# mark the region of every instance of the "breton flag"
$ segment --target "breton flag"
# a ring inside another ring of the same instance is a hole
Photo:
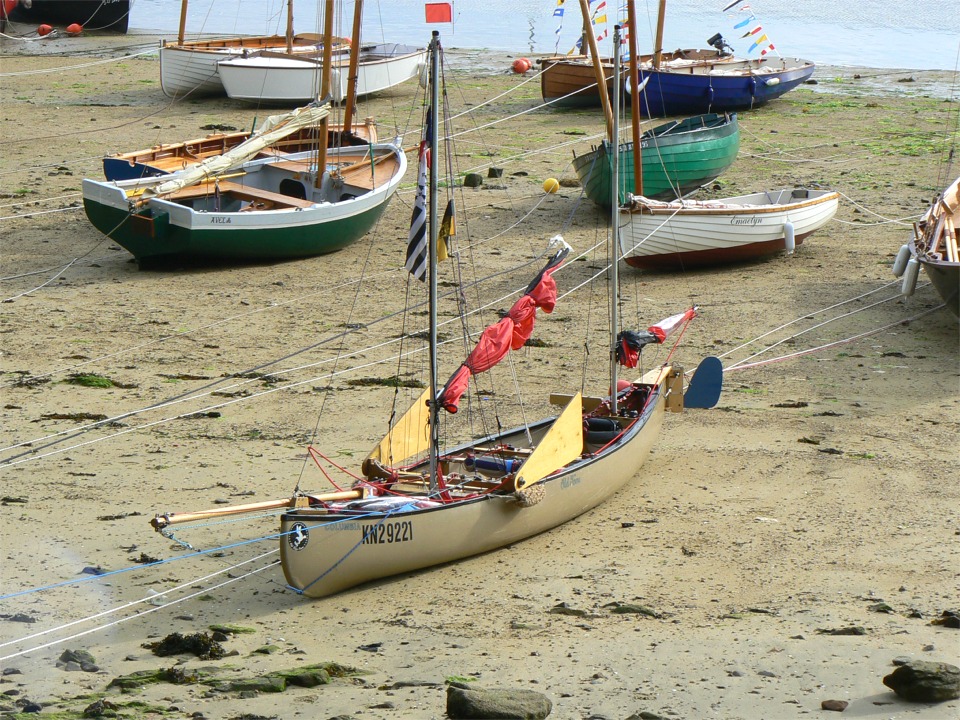
[[[426,199],[427,176],[430,163],[429,141],[433,119],[433,108],[427,110],[427,116],[422,139],[419,148],[419,164],[417,190],[412,215],[409,233],[405,267],[415,278],[425,282],[427,274],[428,258]]]

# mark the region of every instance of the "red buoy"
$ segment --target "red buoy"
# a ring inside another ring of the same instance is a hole
[[[518,74],[522,74],[526,72],[531,69],[532,65],[531,61],[526,58],[519,58],[513,61],[512,68],[513,72]]]
[[[82,33],[83,27],[78,23],[72,23],[66,27],[66,33],[71,36],[76,36]]]
[[[3,0],[2,5],[3,13],[5,17],[9,15],[13,10],[16,6],[18,0]]]
[[[37,34],[42,37],[48,35],[53,31],[53,27],[47,24],[41,24],[37,29]]]

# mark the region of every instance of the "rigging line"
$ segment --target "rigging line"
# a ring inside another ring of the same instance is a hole
[[[889,223],[905,225],[907,227],[912,227],[912,222],[905,222],[899,219],[891,219],[868,208],[841,191],[837,191],[842,197],[848,201],[855,207],[863,211],[881,219],[884,222],[879,224],[889,224]],[[910,217],[917,217],[919,214]],[[848,223],[854,225],[857,223]]]
[[[70,70],[79,69],[115,62],[120,62],[143,56],[149,54],[156,54],[157,50],[155,47],[141,52],[114,58],[109,58],[82,64],[24,71],[10,72],[0,72],[0,78],[5,77],[13,77],[55,73],[58,73]]]
[[[28,450],[0,460],[0,466],[12,466],[41,459],[73,449],[79,448],[190,416],[200,412],[215,410],[283,390],[287,390],[320,380],[326,379],[396,359],[392,357],[382,361],[374,361],[365,365],[346,369],[342,371],[291,383],[242,398],[235,398],[197,410],[193,410],[121,430],[111,434],[38,455],[39,451],[70,440],[94,429],[153,410],[160,409],[191,400],[196,400],[210,394],[197,392],[220,385],[218,380],[193,391],[188,391],[178,396],[146,407],[94,422],[80,427],[51,434],[39,439],[23,441],[0,449],[0,453],[29,445]],[[348,329],[309,347],[291,353],[284,357],[259,366],[263,367],[283,361],[357,330]],[[538,256],[516,267],[495,273],[476,282],[483,282],[495,277],[509,273],[538,261]],[[387,341],[353,353],[347,357],[360,355],[370,350],[400,342],[403,338],[394,338]],[[329,359],[272,373],[291,372],[328,363]],[[400,310],[374,321],[378,323],[405,312]],[[519,293],[518,289],[490,303],[486,307]],[[39,442],[47,442],[37,449],[31,446]],[[450,318],[443,323],[457,322],[457,318]],[[226,388],[241,386],[248,383],[236,383]],[[247,382],[256,382],[259,378]],[[481,312],[482,308],[473,312]]]
[[[76,257],[64,266],[60,270],[57,274],[40,285],[32,289],[20,293],[4,300],[1,302],[11,302],[27,295],[48,285],[65,272],[71,266],[78,261],[87,257],[109,240],[106,236],[97,241],[84,253]]]
[[[283,301],[264,307],[251,310],[187,330],[168,335],[88,360],[67,367],[49,371],[40,375],[33,376],[36,380],[57,374],[69,372],[90,364],[99,362],[133,352],[174,339],[186,337],[194,333],[206,330],[239,320],[245,320],[255,315],[296,303],[300,303],[318,295],[327,295],[331,292],[347,287],[351,284],[361,282],[363,278],[354,278],[334,286],[329,286],[320,291]],[[382,271],[371,276],[375,278],[396,272],[396,269]],[[260,368],[256,368],[236,373],[240,375],[255,371]],[[18,383],[14,381],[6,384],[6,387],[12,387]],[[317,346],[310,346],[309,350]],[[373,323],[381,321],[376,319]]]
[[[900,298],[902,296],[898,293],[897,295],[882,299],[868,305],[834,317],[816,324],[791,336],[782,339],[744,359],[732,364],[728,369],[734,369],[754,358],[764,354],[784,343],[797,338],[819,328],[836,321],[856,314],[880,305]]]
[[[118,431],[109,435],[76,444],[54,451],[37,455],[32,453],[72,439],[94,429],[122,419],[190,400],[199,399],[209,394],[193,395],[186,393],[180,397],[139,410],[131,411],[113,418],[98,421],[81,427],[63,431],[35,440],[24,441],[0,450],[4,451],[49,440],[46,445],[0,460],[0,466],[21,464],[100,442],[176,420],[201,412],[214,410],[254,399],[280,391],[292,389],[306,384],[329,379],[411,355],[423,352],[425,348],[419,348],[403,354],[314,377],[273,388],[241,398],[234,398],[221,403],[207,406],[199,410],[194,410]],[[374,349],[402,341],[402,338],[395,338],[348,355],[348,357],[362,355]],[[472,312],[479,312],[521,291],[517,290],[512,293]],[[330,358],[317,363],[301,366],[292,370],[297,370],[333,362]],[[442,325],[457,321],[454,317],[443,322]],[[454,341],[445,341],[442,345]]]
[[[76,206],[78,207],[70,207],[39,211],[28,213],[9,215],[0,216],[0,221],[13,220],[36,217],[48,214],[58,213],[70,211],[82,210],[84,208]]]
[[[66,265],[61,268],[56,274],[40,285],[16,295],[4,299],[0,302],[11,302],[20,298],[28,294],[40,289],[53,282],[64,273],[76,262],[80,260],[80,256],[72,260]]]
[[[894,280],[869,291],[818,310],[805,314],[766,332],[750,340],[745,341],[738,346],[717,356],[723,358],[737,351],[747,347],[772,334],[788,327],[805,319],[812,318],[835,309],[870,296],[875,293],[882,291],[898,283],[898,280]]]
[[[81,618],[22,637],[0,643],[1,648],[37,639],[54,632],[59,632],[83,623],[90,622],[122,611],[136,605],[150,602],[158,596],[149,595],[148,596],[107,609],[86,617]],[[193,579],[175,586],[157,595],[162,596],[188,588],[198,583],[203,582],[222,574],[233,571],[246,564],[260,560],[278,552],[278,549],[274,549],[260,555],[247,559],[198,578]]]
[[[196,591],[196,592],[168,602],[161,606],[149,608],[137,613],[94,628],[89,629],[71,636],[55,640],[27,649],[0,658],[0,662],[53,646],[78,639],[85,636],[120,624],[181,603],[220,589],[235,582],[246,579],[265,570],[275,567],[279,561],[275,561],[263,567],[224,581],[214,586]]]
[[[51,202],[57,200],[67,199],[69,198],[80,197],[83,193],[72,193],[65,195],[46,198],[35,199],[33,198],[26,198],[17,202],[5,204],[0,204],[0,208],[14,207],[29,203]]]
[[[111,571],[104,572],[98,575],[90,575],[84,578],[74,578],[44,586],[21,590],[0,596],[0,602],[15,598],[55,589],[67,586],[85,584],[128,573],[178,562],[195,557],[199,557],[256,543],[275,540],[284,536],[280,533],[244,540],[229,544],[204,550],[194,550],[188,553],[170,558],[140,565],[135,565]]]
[[[784,361],[840,345],[849,343],[863,338],[919,319],[927,315],[940,310],[946,307],[946,302],[936,306],[911,317],[895,321],[871,330],[866,331],[846,338],[828,343],[817,347],[795,352],[781,357],[723,369],[723,372],[751,369],[776,362]]]

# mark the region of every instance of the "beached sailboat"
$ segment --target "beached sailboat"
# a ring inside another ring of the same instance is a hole
[[[324,60],[319,49],[315,52],[292,52],[288,49],[285,53],[270,51],[244,52],[241,56],[219,61],[218,74],[228,97],[263,104],[298,104],[316,99],[317,79],[324,70]],[[333,102],[339,103],[346,99],[350,85],[358,97],[389,89],[419,75],[423,67],[426,49],[393,43],[361,44],[362,0],[355,0],[354,9],[352,44],[359,47],[342,48],[325,61],[332,64],[330,88]],[[287,33],[292,36],[291,22]],[[292,1],[288,16],[292,14]]]
[[[323,52],[323,39],[320,35],[308,33],[293,34],[293,0],[287,0],[287,23],[285,35],[223,37],[192,40],[185,40],[188,0],[182,0],[178,36],[175,42],[163,40],[159,48],[161,90],[169,97],[212,95],[224,95],[225,91],[218,72],[218,62],[248,53],[268,51],[290,54],[300,53],[315,54]],[[330,38],[337,52],[345,50],[349,41],[342,38]]]
[[[654,53],[637,56],[641,101],[638,107],[644,117],[680,116],[710,113],[726,113],[759,107],[783,95],[809,79],[815,71],[815,63],[799,58],[764,56],[756,59],[742,58],[734,55],[719,33],[708,39],[711,49],[680,49],[664,53],[662,47],[666,0],[660,0]],[[598,89],[604,85],[610,90],[614,76],[610,68],[610,59],[585,54],[578,56],[555,56],[541,59],[541,90],[544,101],[558,107],[600,107],[602,94]],[[605,81],[600,83],[593,71],[598,63],[603,69]],[[585,0],[581,0],[584,14],[588,13]],[[624,79],[627,74],[623,72],[618,76]]]
[[[440,442],[440,415],[456,413],[472,375],[491,369],[512,349],[520,349],[532,334],[537,309],[551,313],[557,300],[556,273],[570,250],[560,237],[554,238],[544,266],[501,320],[483,331],[474,349],[442,388],[437,381],[437,259],[445,246],[438,221],[439,89],[441,50],[437,32],[430,46],[430,102],[421,151],[421,181],[412,221],[407,267],[416,277],[429,281],[429,385],[373,449],[348,487],[336,487],[330,492],[297,492],[289,499],[190,513],[168,513],[155,517],[151,524],[162,532],[176,524],[272,509],[283,510],[280,522],[281,565],[290,588],[309,597],[322,597],[374,580],[445,563],[509,545],[562,524],[602,503],[635,476],[657,438],[665,412],[681,410],[686,396],[695,407],[711,407],[719,397],[722,370],[716,357],[705,360],[684,397],[682,369],[666,364],[631,382],[618,380],[618,361],[635,368],[644,345],[661,342],[697,315],[694,307],[640,332],[618,332],[616,258],[611,264],[607,284],[611,294],[610,374],[600,383],[606,394],[591,399],[578,393],[552,395],[550,400],[563,408],[557,416],[444,449]]]
[[[612,90],[614,74],[612,57],[600,57],[595,34],[593,30],[588,0],[579,0],[583,26],[578,54],[548,56],[537,60],[540,67],[541,94],[544,102],[559,108],[601,107],[604,96],[609,97]],[[625,77],[622,71],[618,77]]]
[[[666,123],[645,132],[640,136],[642,184],[645,196],[656,199],[673,199],[685,194],[718,177],[736,160],[740,145],[740,132],[737,116],[710,114],[690,117]],[[581,155],[574,154],[574,168],[587,196],[597,204],[607,207],[612,197],[611,186],[612,173],[611,154],[612,143],[605,139],[600,145]],[[619,146],[620,159],[619,188],[621,203],[635,186],[634,142],[621,142]]]
[[[304,53],[288,54],[269,51],[261,51],[218,62],[218,74],[228,98],[271,105],[295,104],[311,100],[316,92],[317,78],[323,69],[320,53]],[[419,76],[427,50],[415,46],[392,43],[360,45],[356,68],[351,68],[349,54],[343,51],[333,61],[331,90],[333,102],[341,103],[347,95],[350,79],[355,77],[356,95],[360,97],[383,91]],[[359,0],[355,6],[355,12],[359,12],[362,4]]]
[[[86,179],[83,183],[84,209],[92,225],[134,254],[141,266],[173,260],[241,262],[300,258],[332,252],[352,243],[372,228],[399,185],[406,168],[406,158],[399,141],[329,148],[329,103],[315,103],[287,114],[270,118],[256,134],[227,153],[211,157],[172,174],[114,182]],[[309,150],[290,154],[268,151],[280,142],[311,127],[318,144]],[[332,35],[333,0],[327,0],[325,40]],[[353,100],[349,97],[342,130],[351,131]],[[329,73],[324,73],[320,94],[329,95]]]
[[[721,113],[758,107],[785,94],[810,78],[815,70],[815,64],[809,60],[764,55],[757,59],[737,58],[718,32],[707,41],[713,49],[679,50],[663,53],[662,46],[667,0],[660,0],[654,54],[643,57],[638,64],[640,91],[640,111],[646,118],[716,112]]]
[[[914,294],[921,266],[944,302],[954,315],[960,317],[960,254],[958,250],[960,221],[960,178],[957,179],[936,197],[931,205],[918,222],[914,224],[913,235],[909,242],[900,248],[894,264],[894,272],[897,277],[903,277],[902,292],[906,297]]]

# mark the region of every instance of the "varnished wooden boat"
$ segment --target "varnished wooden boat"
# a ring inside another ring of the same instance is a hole
[[[116,154],[104,157],[102,162],[105,179],[112,181],[138,179],[163,175],[182,170],[208,158],[228,152],[250,138],[252,133],[248,131],[217,133],[177,143],[161,144],[140,150]],[[328,147],[365,146],[378,140],[376,125],[372,118],[368,118],[361,124],[353,125],[349,132],[345,132],[342,125],[330,125],[328,129]],[[317,145],[317,128],[309,127],[281,140],[275,145],[262,151],[257,157],[263,158],[307,151]]]
[[[946,305],[954,315],[960,317],[960,253],[958,249],[960,221],[960,178],[958,178],[939,195],[916,224],[910,241],[901,248],[894,265],[894,271],[897,276],[903,276],[902,287],[903,294],[909,296],[914,293],[921,267]]]

